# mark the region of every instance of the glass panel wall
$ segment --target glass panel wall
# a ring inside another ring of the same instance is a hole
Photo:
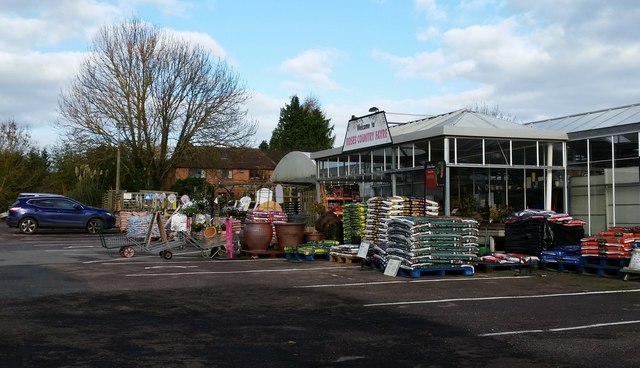
[[[385,169],[385,149],[377,149],[372,152],[373,162],[372,172],[377,173],[383,172]]]
[[[425,162],[430,161],[429,156],[429,141],[423,141],[415,143],[415,152],[414,150],[415,158],[415,166],[419,168],[424,166]]]
[[[525,180],[526,190],[525,194],[526,202],[526,208],[531,209],[544,209],[544,198],[545,179],[544,170],[540,169],[525,169]]]
[[[328,161],[329,173],[329,177],[338,177],[339,175],[339,167],[340,165],[336,156]]]
[[[615,186],[611,185],[609,190],[611,193],[606,197],[611,198],[610,202],[615,210],[615,226],[629,227],[638,226],[639,222],[638,217],[638,212],[640,209],[640,173],[638,153],[638,133],[633,133],[613,136],[615,165],[614,173],[613,177]],[[615,197],[613,192],[615,188]]]
[[[328,164],[329,160],[327,159],[322,159],[324,160],[319,160],[317,161],[318,171],[318,177],[321,178],[327,178],[328,176]]]
[[[514,140],[512,143],[512,149],[513,165],[520,165],[535,166],[537,163],[536,155],[537,157],[537,148],[536,141]]]
[[[371,151],[366,151],[361,153],[361,173],[364,174],[368,174],[372,173],[372,164]]]
[[[509,140],[485,139],[485,154],[486,164],[507,165],[511,162],[509,160],[510,154],[510,144]]]
[[[445,156],[444,153],[444,138],[438,138],[436,139],[430,140],[430,144],[431,154],[430,161],[443,161]]]
[[[386,171],[394,169],[396,166],[394,162],[394,160],[395,156],[393,147],[387,147],[389,148],[384,148],[384,157],[385,155],[384,164],[384,170]]]
[[[478,139],[456,138],[457,156],[457,164],[483,164],[483,158],[482,154],[483,150],[483,139]]]
[[[347,175],[357,175],[361,174],[360,169],[361,166],[359,161],[360,159],[360,155],[358,154],[352,154],[348,155],[348,157],[349,162],[347,167]]]
[[[413,148],[413,144],[406,144],[398,146],[397,150],[398,160],[398,169],[410,168],[414,167],[413,160],[414,151]]]

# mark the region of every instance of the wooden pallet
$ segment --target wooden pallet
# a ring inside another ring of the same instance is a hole
[[[348,264],[359,263],[362,259],[354,256],[352,256],[329,255],[329,261],[332,262],[343,263]]]

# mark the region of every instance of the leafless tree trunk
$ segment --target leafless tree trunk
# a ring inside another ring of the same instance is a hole
[[[61,94],[59,107],[64,120],[58,123],[73,139],[81,150],[102,145],[118,145],[118,128],[122,137],[122,149],[130,166],[127,174],[144,179],[144,184],[149,190],[160,186],[169,173],[174,159],[195,145],[224,146],[237,146],[250,144],[256,129],[256,123],[248,120],[244,107],[248,94],[233,71],[221,60],[212,61],[210,56],[204,49],[172,36],[138,18],[123,23],[104,27],[95,38],[91,52],[71,86]]]

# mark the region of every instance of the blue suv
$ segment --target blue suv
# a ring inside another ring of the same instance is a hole
[[[101,227],[107,229],[115,227],[115,216],[107,210],[87,206],[75,200],[59,195],[39,195],[33,196],[20,197],[9,209],[6,222],[9,227],[17,227],[22,233],[29,234],[33,233],[39,228],[56,228],[85,229],[90,233],[97,233]]]

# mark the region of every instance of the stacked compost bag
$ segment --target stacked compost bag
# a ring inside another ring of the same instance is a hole
[[[583,221],[575,219],[569,215],[552,211],[529,209],[514,213],[505,219],[505,252],[510,253],[516,253],[537,256],[541,256],[543,251],[553,251],[557,250],[563,252],[561,256],[566,256],[568,252],[575,251],[573,247],[563,247],[579,245],[581,240],[584,236]],[[550,255],[546,253],[545,257]]]
[[[366,221],[367,205],[362,203],[346,203],[343,207],[343,224],[344,242],[350,242],[359,244],[364,235]]]
[[[471,219],[452,217],[396,217],[388,221],[387,242],[386,247],[382,246],[376,247],[377,259],[381,261],[383,268],[390,259],[396,259],[401,261],[400,268],[411,271],[418,270],[457,268],[474,265],[477,260],[478,244],[478,221]]]
[[[373,197],[367,200],[367,208],[364,232],[364,240],[372,244],[386,243],[388,240],[387,232],[388,226],[388,222],[392,219],[399,216],[412,217],[437,216],[439,212],[439,203],[416,197],[392,196],[390,197]]]
[[[633,249],[640,248],[640,228],[636,228],[611,227],[604,231],[597,232],[597,236],[584,238],[580,240],[579,253],[585,257],[602,257],[614,259],[631,259]]]

